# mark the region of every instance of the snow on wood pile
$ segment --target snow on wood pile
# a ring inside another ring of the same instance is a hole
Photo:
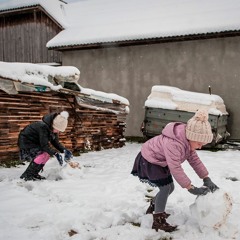
[[[77,68],[69,66],[54,67],[50,66],[36,64],[26,63],[14,63],[0,62],[0,77],[8,79],[16,80],[22,83],[31,83],[37,85],[45,86],[50,88],[53,90],[58,90],[63,87],[60,84],[56,85],[53,78],[57,79],[66,79],[66,81],[77,81],[80,76],[80,72]]]
[[[26,70],[28,64],[23,64],[24,70],[22,75],[16,73],[10,64],[12,71],[1,68],[1,61],[0,64],[0,134],[0,161],[17,160],[18,156],[17,138],[20,130],[30,123],[41,120],[43,115],[53,112],[60,112],[66,109],[70,115],[68,127],[65,132],[60,134],[60,139],[66,147],[75,152],[79,152],[89,150],[99,150],[107,148],[115,148],[124,146],[125,142],[124,134],[126,123],[126,118],[128,111],[128,101],[118,95],[99,92],[89,89],[84,89],[85,93],[82,92],[83,88],[76,84],[80,91],[71,90],[63,87],[66,82],[76,83],[77,75],[81,72],[69,66],[69,74],[59,74],[58,68],[65,71],[67,67],[50,67],[51,71],[48,72],[49,67],[45,66],[38,68],[33,68],[30,72]],[[32,68],[34,64],[30,64]],[[49,78],[51,82],[47,81]]]
[[[130,104],[127,99],[116,94],[103,92],[81,87],[78,83],[80,76],[80,71],[76,67],[70,66],[62,66],[56,67],[43,65],[39,64],[23,63],[9,63],[0,61],[0,89],[4,90],[10,94],[15,94],[19,91],[23,91],[25,86],[25,91],[34,91],[30,88],[26,89],[28,85],[32,85],[45,87],[54,91],[66,92],[67,90],[62,88],[68,88],[79,92],[80,97],[81,96],[85,95],[92,99],[98,100],[103,102],[114,103],[118,102],[127,106]],[[14,82],[11,83],[5,80],[11,80]],[[21,85],[25,84],[26,86]]]
[[[190,112],[196,112],[198,109],[203,108],[208,110],[209,114],[218,115],[226,115],[228,114],[223,100],[220,96],[212,94],[207,94],[188,91],[185,91],[175,87],[165,86],[161,85],[157,85],[152,87],[151,93],[148,98],[145,102],[145,107],[159,108],[173,110],[180,110]]]

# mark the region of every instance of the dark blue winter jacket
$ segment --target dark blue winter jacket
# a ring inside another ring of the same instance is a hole
[[[42,121],[32,123],[24,128],[20,133],[19,135],[18,144],[20,149],[24,149],[28,150],[32,148],[39,148],[39,151],[47,152],[50,156],[52,156],[57,152],[49,146],[49,143],[62,153],[64,152],[64,146],[59,143],[58,135],[57,133],[53,133],[53,129],[52,126],[53,120],[57,115],[57,113],[52,113],[43,117]]]

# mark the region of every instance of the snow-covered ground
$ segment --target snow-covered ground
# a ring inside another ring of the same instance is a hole
[[[170,213],[169,222],[179,225],[179,230],[171,234],[160,231],[156,232],[151,229],[151,215],[144,215],[148,204],[146,196],[153,196],[158,190],[142,183],[130,174],[134,160],[142,145],[128,143],[125,147],[118,149],[102,150],[104,151],[86,153],[73,159],[80,163],[81,169],[73,169],[69,166],[60,167],[55,159],[51,159],[46,165],[43,174],[49,179],[41,182],[23,182],[18,178],[27,166],[22,166],[8,169],[0,167],[0,190],[1,194],[0,201],[0,239],[9,240],[65,240],[69,239],[88,240],[158,240],[162,239],[195,240],[217,240],[240,239],[240,223],[239,219],[240,209],[240,152],[231,150],[214,152],[206,151],[198,151],[199,155],[210,172],[210,177],[220,188],[219,192],[203,197],[199,197],[197,200],[200,207],[207,205],[211,207],[205,213],[208,217],[207,221],[209,226],[202,226],[196,217],[189,208],[197,198],[175,183],[175,190],[169,199],[166,211]],[[226,220],[221,227],[215,229],[211,226],[214,219],[211,214],[224,211],[225,206],[221,205],[221,192],[226,193],[231,197],[232,209]],[[202,183],[186,161],[183,165],[186,172],[191,178],[194,185],[201,187]],[[74,233],[78,233],[70,236],[69,232]]]

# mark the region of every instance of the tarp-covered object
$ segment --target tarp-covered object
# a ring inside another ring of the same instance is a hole
[[[215,146],[219,143],[224,142],[230,135],[227,131],[228,111],[227,113],[226,107],[223,100],[220,96],[212,94],[199,93],[197,92],[185,91],[175,87],[159,85],[155,85],[157,86],[153,86],[150,94],[145,102],[145,115],[143,123],[141,128],[143,135],[149,138],[161,134],[162,130],[168,123],[173,122],[181,122],[186,123],[194,115],[197,110],[201,109],[205,109],[209,112],[209,117],[208,121],[210,122],[213,134],[213,139],[212,143],[206,146]]]
[[[71,94],[81,93],[81,97],[86,96],[90,99],[102,102],[113,103],[119,102],[125,105],[125,107],[129,105],[129,101],[125,98],[116,94],[111,93],[107,93],[91,89],[85,88],[79,85],[80,71],[76,67],[68,66],[60,66],[56,67],[38,64],[24,63],[9,63],[0,61],[0,89],[10,94],[16,94],[23,91],[26,92],[35,92],[33,91],[42,92],[51,91],[70,92],[66,90],[68,89],[76,92]],[[129,108],[126,107],[124,111],[129,112]],[[80,102],[82,101],[79,99],[77,100]]]
[[[146,101],[145,104],[146,107],[160,108],[174,110],[178,110],[190,112],[195,112],[199,109],[207,109],[210,114],[217,115],[227,115],[226,107],[223,100],[220,96],[213,94],[208,94],[188,91],[182,90],[178,88],[169,86],[157,85],[153,86],[151,92]]]
[[[48,87],[53,90],[56,91],[62,88],[61,83],[66,82],[75,82],[75,83],[79,80],[80,76],[80,71],[76,67],[66,66],[54,67],[45,65],[26,63],[14,63],[0,62],[0,77],[4,79],[8,79],[18,81],[21,83],[25,83],[37,85],[44,86]],[[0,86],[2,90],[6,89],[6,82],[1,81]],[[15,94],[17,93],[12,89],[10,91],[8,87],[8,93]],[[23,91],[23,86],[19,89]],[[18,85],[15,87],[17,88],[20,86]]]

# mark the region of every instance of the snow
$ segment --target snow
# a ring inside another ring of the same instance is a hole
[[[232,210],[232,199],[229,195],[229,194],[220,189],[213,194],[208,194],[204,197],[200,197],[196,199],[195,203],[190,206],[191,213],[199,223],[199,224],[202,230],[206,227],[211,227],[217,229],[218,229],[224,225],[230,214]]]
[[[80,77],[80,71],[76,67],[70,66],[62,66],[54,67],[41,64],[24,63],[20,63],[14,62],[16,63],[2,62],[0,60],[0,77],[19,81],[22,83],[28,83],[36,85],[45,86],[50,88],[55,91],[61,90],[63,86],[54,84],[48,81],[55,77],[57,80],[73,82],[77,83]],[[107,93],[99,91],[96,91],[92,89],[84,88],[79,85],[80,89],[81,89],[81,93],[89,95],[93,98],[103,101],[112,103],[114,99],[128,106],[130,102],[125,98],[116,94],[112,93]],[[129,108],[126,108],[126,111],[129,112]]]
[[[75,239],[88,240],[158,240],[162,237],[184,240],[202,240],[208,239],[217,240],[240,239],[240,224],[239,220],[240,202],[240,194],[238,190],[240,186],[240,170],[239,151],[232,150],[215,152],[200,150],[198,154],[210,172],[210,177],[220,188],[219,192],[197,198],[175,183],[175,190],[169,198],[166,211],[171,213],[168,222],[179,225],[179,230],[170,234],[162,231],[156,232],[151,229],[152,220],[151,215],[144,215],[148,204],[146,200],[146,195],[154,196],[158,190],[140,182],[137,177],[130,174],[135,157],[140,150],[141,144],[128,143],[124,148],[104,150],[101,151],[85,153],[78,157],[74,157],[74,161],[79,163],[81,168],[73,169],[67,165],[60,167],[55,159],[50,159],[46,165],[42,174],[48,179],[40,182],[24,182],[18,178],[27,167],[22,165],[14,168],[0,168],[0,189],[1,193],[0,204],[1,219],[0,217],[1,239],[8,240],[23,240],[27,239],[36,240],[44,239],[59,240]],[[212,225],[216,219],[214,214],[208,216],[207,220],[210,226],[201,225],[201,219],[196,215],[192,215],[192,204],[198,204],[199,209],[203,210],[204,206],[210,206],[210,213],[225,211],[225,206],[221,204],[221,193],[226,193],[232,198],[232,209],[223,225],[215,230]],[[201,186],[202,183],[188,163],[184,163],[183,167],[195,186]],[[70,237],[67,233],[72,230],[79,233]]]
[[[69,4],[65,8],[69,26],[62,31],[47,43],[47,47],[56,47],[89,44],[93,44],[146,39],[178,36],[196,34],[200,34],[239,30],[240,26],[240,2],[237,0],[172,0],[111,0],[87,0]]]
[[[196,112],[199,108],[203,108],[207,109],[210,114],[217,115],[227,115],[226,107],[225,107],[223,99],[219,96],[214,94],[208,94],[188,91],[182,90],[178,88],[169,86],[160,85],[156,85],[151,88],[151,93],[145,102],[145,107],[160,108],[172,110],[180,110],[192,112]]]
[[[86,88],[84,88],[80,86],[82,94],[83,93],[89,95],[96,99],[108,102],[112,102],[113,99],[118,101],[128,106],[129,105],[129,101],[125,98],[116,94],[112,93],[106,93],[101,91],[97,91],[92,89]],[[126,107],[126,112],[128,112],[130,111],[128,107]],[[109,101],[110,100],[112,101]]]
[[[79,79],[80,71],[75,67],[67,66],[55,67],[43,65],[34,64],[30,63],[15,63],[1,62],[0,60],[0,77],[6,78],[14,80],[18,80],[23,83],[31,83],[35,85],[38,85],[50,87],[51,89],[56,91],[62,88],[61,84],[57,86],[49,82],[49,76],[54,77],[58,76],[67,77],[71,76],[75,79],[77,80]]]

